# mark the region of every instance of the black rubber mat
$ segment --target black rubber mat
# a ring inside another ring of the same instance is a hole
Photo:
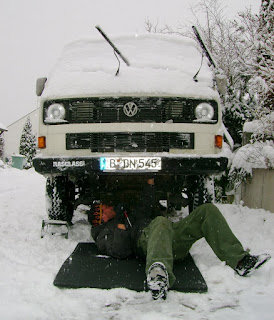
[[[54,286],[65,288],[99,288],[103,289],[120,288],[126,288],[137,291],[144,291],[144,282],[146,278],[145,271],[145,261],[141,261],[136,259],[120,260],[105,256],[98,255],[95,243],[79,243],[73,252],[63,264],[60,269],[54,281]],[[207,291],[207,286],[205,281],[190,255],[185,259],[174,264],[174,273],[176,277],[176,281],[171,290],[183,292],[196,292],[201,293]]]

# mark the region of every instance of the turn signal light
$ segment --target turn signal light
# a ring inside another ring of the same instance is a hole
[[[221,135],[216,135],[215,138],[215,147],[219,148],[221,149],[223,145],[223,136]]]
[[[43,149],[46,148],[46,138],[45,136],[42,136],[38,137],[38,147],[39,149]]]

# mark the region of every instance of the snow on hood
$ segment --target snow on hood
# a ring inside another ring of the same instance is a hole
[[[202,56],[198,50],[195,41],[181,36],[156,34],[142,34],[144,35],[110,37],[114,44],[123,55],[128,59],[130,66],[126,65],[121,59],[120,71],[119,75],[115,76],[118,66],[118,62],[111,47],[102,36],[94,38],[84,38],[66,45],[47,81],[43,95],[44,98],[100,96],[142,95],[159,96],[170,96],[174,95],[201,98],[216,98],[217,94],[212,88],[213,84],[212,73],[205,58],[198,77],[198,82],[193,81],[193,77],[201,66]]]

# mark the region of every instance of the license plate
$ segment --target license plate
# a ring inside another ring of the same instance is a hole
[[[105,171],[157,171],[161,170],[161,158],[159,157],[101,157],[100,160],[100,170]]]

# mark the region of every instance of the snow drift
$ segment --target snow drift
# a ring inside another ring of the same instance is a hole
[[[153,301],[149,293],[132,291],[124,289],[101,290],[97,289],[57,289],[52,283],[61,265],[80,241],[93,241],[90,237],[90,227],[80,206],[75,213],[74,224],[69,233],[69,239],[48,235],[40,239],[41,222],[46,216],[44,197],[45,185],[45,178],[37,173],[33,169],[20,171],[12,168],[0,168],[0,215],[1,219],[0,230],[0,319],[15,320],[79,319],[86,320],[94,319],[98,320],[109,319],[119,320],[186,319],[192,320],[211,319],[225,319],[272,320],[274,312],[273,300],[274,296],[274,258],[249,278],[242,278],[236,275],[233,270],[218,260],[204,240],[197,242],[191,250],[192,256],[207,282],[209,290],[207,294],[187,294],[170,291],[166,301]],[[234,232],[246,248],[250,248],[253,254],[268,252],[274,257],[273,243],[274,239],[274,214],[263,210],[233,205],[218,205]]]

